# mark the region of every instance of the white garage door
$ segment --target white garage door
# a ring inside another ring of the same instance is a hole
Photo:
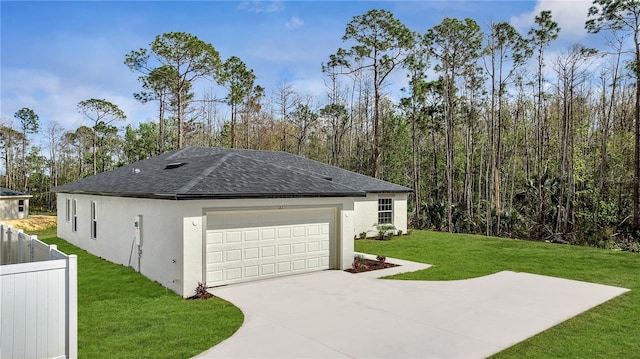
[[[335,218],[335,209],[331,208],[313,209],[222,212],[211,212],[207,214],[206,249],[206,282],[208,286],[214,286],[265,278],[326,269],[331,267],[331,250],[334,246]]]

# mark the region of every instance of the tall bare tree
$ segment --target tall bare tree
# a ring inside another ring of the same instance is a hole
[[[455,116],[459,105],[456,82],[462,78],[470,65],[475,63],[479,57],[483,35],[478,24],[472,19],[468,18],[463,21],[452,18],[445,18],[440,24],[428,30],[425,36],[425,44],[429,49],[430,55],[439,62],[435,69],[441,73],[441,80],[444,92],[444,110],[446,126],[446,157],[447,169],[446,173],[447,191],[447,223],[448,231],[452,232],[454,228],[453,217],[454,168],[455,130]]]
[[[362,15],[355,16],[347,26],[342,41],[353,41],[357,43],[347,50],[340,48],[335,55],[333,60],[345,66],[349,72],[370,71],[373,75],[374,97],[373,133],[373,151],[371,176],[378,177],[380,161],[380,103],[382,87],[388,77],[397,66],[403,62],[409,50],[415,42],[414,34],[388,11],[373,9]]]
[[[21,163],[22,171],[22,188],[25,193],[27,190],[27,184],[28,182],[26,156],[28,137],[29,134],[37,133],[39,128],[39,117],[34,110],[25,107],[17,111],[14,115],[15,118],[19,120],[22,137],[22,159]]]
[[[524,65],[531,55],[531,51],[523,37],[509,24],[505,22],[491,24],[490,31],[487,35],[485,49],[484,67],[490,81],[490,101],[488,126],[489,144],[489,165],[486,172],[486,182],[489,187],[487,193],[491,205],[486,207],[486,235],[495,234],[500,236],[500,222],[502,209],[501,202],[501,176],[503,155],[502,151],[503,123],[505,117],[504,108],[504,99],[507,92],[507,86],[518,69]],[[493,223],[488,219],[494,217]]]
[[[595,0],[589,10],[588,15],[590,18],[586,23],[586,29],[591,33],[597,33],[603,30],[610,31],[624,31],[633,34],[634,55],[631,64],[636,79],[635,90],[634,131],[634,164],[633,187],[633,226],[635,230],[640,229],[640,189],[639,191],[640,183],[640,2],[637,0]]]
[[[547,123],[543,108],[544,96],[544,77],[545,51],[549,44],[558,37],[560,30],[559,26],[552,18],[552,11],[545,10],[535,17],[535,22],[536,26],[529,30],[530,40],[530,44],[534,50],[537,62],[536,83],[536,109],[535,113],[536,125],[536,169],[537,183],[538,205],[537,211],[538,215],[538,224],[542,231],[546,226],[546,208],[545,193],[543,183],[545,178],[548,174],[544,165],[545,151],[544,141],[547,135]]]

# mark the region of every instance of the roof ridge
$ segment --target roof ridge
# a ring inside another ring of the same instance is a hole
[[[197,176],[196,176],[188,182],[185,185],[178,189],[177,193],[186,192],[190,190],[210,174],[230,157],[235,154],[233,152],[229,152],[224,154],[222,158],[211,166],[205,169]]]
[[[165,158],[165,160],[170,160],[174,158],[186,150],[190,148],[190,146],[186,146],[188,147],[185,147],[175,150],[174,153],[173,153]]]

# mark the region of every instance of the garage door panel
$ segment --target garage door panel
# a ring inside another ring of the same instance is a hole
[[[221,269],[217,269],[219,270],[215,270],[207,271],[208,284],[209,283],[213,285],[216,283],[222,282],[224,277],[223,274],[223,270]]]
[[[262,276],[266,276],[275,274],[275,263],[267,263],[261,265],[261,274]]]
[[[240,243],[242,240],[242,231],[227,231],[224,236],[224,243]]]
[[[321,241],[321,249],[322,251],[326,251],[330,250],[330,242],[327,240],[323,240],[325,241]]]
[[[261,230],[262,240],[271,240],[276,238],[276,233],[275,228],[267,228]]]
[[[228,268],[226,271],[226,280],[237,280],[242,278],[241,273],[242,275],[242,267],[234,267],[232,268]]]
[[[208,253],[207,254],[207,263],[214,264],[222,263],[223,261],[223,252],[221,251],[212,251]]]
[[[206,280],[208,285],[220,285],[262,278],[330,268],[331,231],[335,222],[335,209],[319,209],[278,210],[255,212],[212,212],[207,215],[206,247]]]
[[[246,266],[244,267],[245,269],[244,277],[247,278],[251,278],[258,277],[259,275],[259,267],[258,265],[254,265],[252,266]]]
[[[277,239],[287,239],[291,238],[291,228],[289,227],[280,227],[278,228],[277,229]]]
[[[242,254],[240,249],[232,249],[234,250],[229,250],[225,251],[226,256],[225,257],[225,261],[227,262],[231,262],[240,261],[242,258]]]
[[[320,229],[321,226],[319,225],[310,225],[308,226],[307,227],[307,235],[311,236],[315,236],[321,234]]]
[[[259,248],[257,247],[253,247],[255,248],[245,248],[244,251],[244,259],[257,259],[259,256]]]
[[[278,273],[287,273],[291,271],[291,262],[289,261],[285,261],[283,262],[279,262],[277,263],[277,267]]]
[[[224,233],[221,231],[208,231],[206,235],[206,241],[207,245],[214,244],[221,244],[223,243],[223,239]]]
[[[292,228],[293,230],[293,236],[294,238],[305,237],[306,235],[306,230],[305,226],[296,226]]]
[[[298,259],[292,261],[293,269],[294,271],[298,271],[306,269],[305,260],[306,259]]]
[[[265,246],[261,247],[262,252],[262,256],[263,258],[274,257],[275,255],[275,246],[271,245],[272,246]]]
[[[244,241],[247,242],[254,242],[259,240],[259,229],[250,229],[244,231]]]
[[[291,246],[290,244],[286,244],[284,245],[278,245],[278,253],[277,251],[278,256],[283,256],[291,254]]]
[[[321,248],[320,241],[315,241],[313,242],[308,242],[307,245],[307,251],[310,252],[316,252],[321,250]]]
[[[306,264],[307,268],[316,268],[320,267],[320,258],[316,257],[312,257],[314,258],[309,258],[306,260]]]
[[[293,246],[293,254],[298,254],[305,253],[306,251],[306,246],[304,242],[300,243],[294,243]]]

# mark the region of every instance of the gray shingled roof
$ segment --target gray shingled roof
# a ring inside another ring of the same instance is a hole
[[[31,195],[27,195],[27,194],[12,190],[8,189],[9,188],[0,187],[0,197],[31,197]]]
[[[237,198],[337,197],[364,196],[368,193],[401,192],[411,192],[409,188],[345,170],[284,152],[195,147],[187,147],[67,184],[55,188],[54,192],[95,194],[119,196],[179,199]]]

